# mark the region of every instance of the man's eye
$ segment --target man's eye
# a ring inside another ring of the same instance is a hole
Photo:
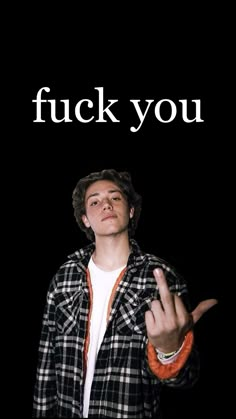
[[[90,206],[96,206],[98,202],[99,201],[95,201],[91,202]]]
[[[120,200],[122,198],[118,197],[112,197],[112,199],[116,201],[116,200]]]

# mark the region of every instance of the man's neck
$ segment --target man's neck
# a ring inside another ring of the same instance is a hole
[[[92,256],[94,263],[101,269],[108,271],[114,270],[126,265],[127,263],[130,252],[130,246],[128,236],[124,236],[98,237],[96,239],[96,243],[95,250]]]

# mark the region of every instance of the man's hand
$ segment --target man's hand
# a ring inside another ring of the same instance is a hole
[[[217,299],[210,299],[200,302],[196,308],[190,313],[188,313],[181,299],[178,295],[170,293],[164,273],[161,269],[155,269],[154,274],[159,290],[160,296],[160,300],[153,300],[151,304],[151,310],[148,310],[145,314],[145,319],[148,338],[151,344],[162,352],[169,353],[179,349],[182,344],[186,334],[201,317],[208,310],[217,303]]]

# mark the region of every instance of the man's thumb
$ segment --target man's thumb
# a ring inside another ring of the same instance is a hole
[[[201,318],[203,314],[216,304],[219,302],[215,299],[208,299],[199,303],[197,307],[193,310],[191,314],[193,319],[193,322],[194,324]]]

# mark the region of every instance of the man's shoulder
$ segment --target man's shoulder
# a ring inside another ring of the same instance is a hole
[[[175,272],[175,268],[166,260],[164,258],[160,257],[153,253],[148,252],[141,249],[136,241],[132,240],[131,243],[132,243],[132,247],[135,253],[136,257],[142,259],[144,262],[154,266],[155,269],[155,267],[159,267],[166,271],[171,271]]]
[[[94,250],[95,244],[93,243],[91,243],[86,246],[80,248],[71,253],[67,256],[67,260],[64,262],[62,266],[67,265],[65,264],[78,263],[79,261],[83,261],[90,258]]]
[[[153,270],[156,268],[161,268],[164,272],[167,278],[170,282],[174,281],[175,282],[181,282],[179,283],[185,282],[184,279],[173,265],[166,259],[156,255],[156,254],[141,250],[137,243],[133,241],[133,249],[135,250],[136,260],[136,266],[140,264],[140,269],[142,265],[143,266],[146,273],[150,271],[153,276]]]
[[[84,264],[87,265],[90,258],[94,249],[94,245],[93,243],[75,250],[74,251],[74,252],[68,254],[66,259],[59,267],[57,272],[64,271],[64,269],[72,267],[72,268],[78,265]]]
[[[93,250],[93,245],[89,245],[74,251],[68,255],[66,260],[60,265],[52,279],[50,287],[51,291],[63,289],[67,289],[77,287],[81,281],[81,279],[86,273],[87,266]]]

